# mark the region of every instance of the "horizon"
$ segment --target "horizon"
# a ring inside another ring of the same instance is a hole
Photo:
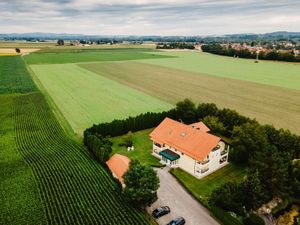
[[[257,0],[242,0],[244,1],[232,0],[211,1],[205,0],[164,0],[160,1],[140,0],[133,1],[125,0],[102,1],[101,3],[95,0],[88,0],[84,2],[77,0],[29,0],[25,2],[18,0],[7,2],[0,2],[1,11],[0,16],[2,23],[0,33],[34,33],[38,32],[45,33],[62,33],[73,34],[119,36],[117,35],[132,36],[212,36],[234,34],[260,34],[286,30],[289,32],[295,32],[300,31],[300,17],[299,13],[300,6],[300,2],[296,0],[266,2]]]
[[[53,35],[60,36],[58,35],[75,36],[89,36],[102,37],[100,36],[107,37],[131,37],[129,36],[144,37],[150,36],[159,37],[219,37],[235,35],[262,35],[280,33],[300,33],[300,31],[289,31],[284,30],[280,31],[273,31],[265,33],[226,33],[217,35],[215,34],[205,35],[207,34],[189,35],[170,35],[150,34],[146,35],[132,34],[131,35],[125,34],[116,35],[108,34],[95,34],[75,33],[70,33],[40,32],[28,32],[24,33],[22,32],[4,33],[0,33],[0,35],[29,35],[33,34],[44,35]]]

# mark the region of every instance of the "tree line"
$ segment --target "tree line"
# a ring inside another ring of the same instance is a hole
[[[239,49],[241,50],[233,49],[230,45],[228,48],[224,47],[219,44],[206,44],[201,46],[203,52],[208,52],[214,54],[228,56],[234,57],[245,58],[256,59],[257,55],[256,52],[252,52],[247,49]],[[258,57],[258,59],[263,60],[274,60],[279,61],[296,62],[300,62],[300,56],[295,56],[292,51],[288,52],[282,52],[275,50],[271,50],[273,51],[267,52],[260,51]]]
[[[169,43],[158,43],[156,47],[158,49],[195,49],[194,45],[193,43],[179,42],[173,42]]]

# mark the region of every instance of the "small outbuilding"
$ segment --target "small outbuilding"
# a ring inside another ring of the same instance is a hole
[[[127,171],[129,169],[130,159],[124,155],[118,154],[117,153],[113,155],[106,163],[111,172],[114,177],[119,180],[119,181],[122,185],[124,188],[124,183],[123,176]]]

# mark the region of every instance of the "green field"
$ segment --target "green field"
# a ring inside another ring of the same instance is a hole
[[[69,122],[71,126],[77,133],[81,133],[85,129],[93,125],[93,123],[108,122],[117,119],[125,118],[129,116],[133,116],[145,112],[152,111],[154,112],[167,110],[173,107],[172,105],[140,92],[119,83],[93,73],[80,67],[75,64],[57,64],[55,65],[32,65],[31,68],[42,85],[50,95],[62,113]]]
[[[190,98],[196,102],[211,102],[215,103],[220,107],[227,107],[235,110],[244,115],[255,118],[262,123],[273,124],[279,128],[287,128],[294,132],[300,133],[300,90],[295,90],[291,89],[260,84],[222,77],[173,69],[144,63],[132,62],[116,62],[81,64],[82,67],[103,76],[162,100],[173,104],[185,98]],[[158,62],[166,59],[157,59]]]
[[[130,60],[143,59],[164,58],[169,56],[164,56],[156,54],[153,50],[149,49],[142,48],[136,49],[103,49],[99,50],[91,49],[87,50],[77,49],[71,49],[65,49],[60,52],[55,51],[55,53],[52,52],[48,53],[47,52],[43,53],[33,53],[26,56],[25,55],[25,59],[28,64],[53,64],[74,63],[81,62],[102,61],[115,61]]]
[[[1,121],[0,132],[0,169],[0,203],[0,224],[6,225],[15,224],[64,224],[120,224],[129,225],[150,224],[150,220],[144,213],[136,210],[127,204],[118,190],[118,186],[109,173],[98,163],[88,153],[73,137],[67,136],[63,128],[55,117],[53,111],[49,106],[40,92],[39,91],[23,94],[0,95],[0,117]],[[18,76],[24,76],[20,72]]]
[[[131,159],[137,159],[141,162],[152,166],[162,166],[159,162],[159,160],[155,158],[155,157],[151,155],[152,151],[152,142],[149,137],[149,135],[152,130],[153,129],[146,129],[148,130],[144,130],[136,132],[132,134],[132,138],[134,149],[134,150],[128,152],[126,147],[124,146],[120,146],[120,144],[124,143],[124,138],[128,137],[128,134],[122,136],[111,138],[111,140],[113,143],[112,150],[113,148],[112,154],[117,153],[128,156]]]
[[[27,70],[22,58],[18,56],[0,56],[0,94],[9,93],[24,93],[37,90]]]
[[[46,219],[42,202],[40,196],[38,187],[30,166],[28,166],[17,149],[15,138],[15,121],[12,115],[13,111],[14,99],[18,97],[15,95],[0,95],[0,119],[1,123],[0,128],[0,203],[0,224],[6,225],[7,224],[46,224]]]
[[[230,164],[213,173],[208,176],[201,179],[200,180],[191,175],[184,171],[179,168],[173,169],[171,172],[188,191],[196,198],[203,202],[207,203],[209,197],[213,190],[218,187],[227,182],[233,181],[241,182],[243,178],[246,174],[245,168],[238,167],[232,164]]]
[[[300,63],[288,63],[265,61],[261,61],[258,63],[254,63],[254,60],[248,59],[241,59],[223,56],[220,56],[207,53],[193,52],[165,52],[159,54],[171,58],[162,58],[158,60],[146,60],[143,62],[152,64],[186,71],[212,75],[222,77],[235,79],[263,84],[276,86],[300,90]]]

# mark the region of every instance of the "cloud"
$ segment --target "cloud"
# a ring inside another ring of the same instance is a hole
[[[257,33],[281,30],[296,31],[300,31],[300,20],[299,16],[300,6],[300,0],[275,0],[271,1],[259,0],[140,0],[84,0],[29,0],[25,1],[21,0],[0,0],[0,19],[1,23],[0,30],[1,33],[17,32],[42,32],[98,34],[127,35],[197,35],[214,34],[237,33],[245,32],[250,33]]]

